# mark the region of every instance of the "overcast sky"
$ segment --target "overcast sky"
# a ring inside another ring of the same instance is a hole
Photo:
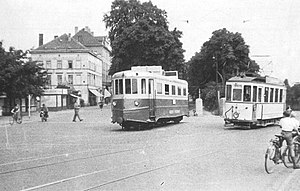
[[[175,27],[183,32],[182,44],[185,51],[185,60],[188,61],[195,53],[200,51],[202,44],[212,36],[212,32],[219,29],[225,28],[231,32],[237,32],[241,33],[247,45],[250,45],[250,55],[260,66],[264,71],[263,75],[268,75],[280,78],[283,80],[287,78],[290,83],[300,82],[300,1],[294,0],[185,0],[152,0],[152,3],[161,9],[167,11],[168,19],[171,31]],[[6,49],[10,46],[20,49],[26,50],[38,46],[38,33],[44,33],[44,44],[53,39],[55,35],[59,36],[65,33],[70,33],[74,36],[74,29],[76,25],[80,29],[88,26],[97,35],[107,35],[108,33],[102,20],[104,13],[109,13],[112,0],[1,0],[0,5],[1,9],[0,14],[0,37]]]

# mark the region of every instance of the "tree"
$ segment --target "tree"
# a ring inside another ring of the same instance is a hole
[[[36,96],[41,95],[43,91],[43,87],[46,81],[46,76],[47,74],[43,67],[35,62],[30,61],[26,56],[28,52],[24,52],[21,50],[16,50],[11,47],[7,53],[0,45],[0,92],[5,93],[7,97],[10,101],[10,107],[16,99],[26,98],[30,94]]]
[[[114,74],[116,72],[126,70],[131,68],[131,66],[145,66],[158,65],[162,66],[164,70],[178,70],[181,74],[184,72],[185,68],[183,64],[184,60],[182,45],[179,39],[181,38],[182,32],[177,30],[176,28],[170,32],[168,28],[167,15],[166,11],[159,9],[150,2],[141,3],[137,0],[115,0],[112,4],[110,13],[104,15],[104,21],[106,24],[106,28],[110,28],[109,33],[109,38],[111,42],[112,50],[112,65],[110,69],[110,74]]]
[[[188,73],[188,80],[191,87],[190,90],[195,93],[197,88],[204,88],[206,83],[213,81],[219,83],[221,82],[224,88],[226,80],[238,74],[243,72],[258,73],[259,67],[255,61],[249,58],[249,46],[245,44],[244,40],[240,33],[234,33],[227,31],[224,27],[224,29],[217,30],[212,33],[212,37],[207,41],[203,45],[200,52],[195,54],[188,63],[189,68]]]

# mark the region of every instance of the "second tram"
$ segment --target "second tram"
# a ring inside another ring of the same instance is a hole
[[[138,66],[130,68],[132,70],[122,71],[114,74],[112,78],[113,91],[112,102],[112,123],[119,123],[125,130],[133,126],[137,126],[147,124],[167,123],[167,122],[172,121],[178,124],[183,118],[183,116],[188,116],[188,83],[184,80],[178,79],[178,75],[177,71],[166,71],[162,70],[161,66]]]
[[[224,113],[223,114],[225,122],[225,126],[231,125],[236,127],[245,126],[250,128],[258,126],[265,126],[269,125],[274,124],[282,117],[282,114],[286,106],[286,88],[283,82],[279,79],[267,76],[263,77],[237,76],[230,79],[226,82],[226,89],[225,93],[226,95],[224,109],[223,108]]]

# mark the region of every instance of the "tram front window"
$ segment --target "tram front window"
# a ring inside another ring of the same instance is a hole
[[[231,85],[227,85],[226,88],[226,99],[227,101],[231,101],[231,94],[232,86]]]
[[[233,89],[233,101],[242,101],[242,89]]]

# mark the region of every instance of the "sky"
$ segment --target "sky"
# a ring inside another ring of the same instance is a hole
[[[152,0],[153,4],[167,12],[170,30],[176,28],[184,33],[181,39],[183,45],[185,60],[189,61],[196,52],[200,52],[202,44],[210,39],[213,31],[224,28],[231,32],[236,32],[241,33],[246,43],[250,48],[250,57],[258,63],[262,69],[261,74],[279,78],[283,80],[288,79],[291,85],[300,81],[300,40],[300,1],[294,0],[184,0]],[[51,41],[57,35],[59,36],[66,33],[74,36],[75,26],[81,29],[87,26],[93,31],[96,36],[100,36],[108,35],[108,31],[105,27],[103,20],[103,15],[111,10],[111,6],[112,0],[5,0],[1,0],[0,5],[1,9],[0,14],[0,40],[2,40],[5,49],[12,46],[18,49],[26,50],[38,47],[38,36],[41,32],[44,36],[44,43]],[[147,0],[139,0],[143,3]]]

